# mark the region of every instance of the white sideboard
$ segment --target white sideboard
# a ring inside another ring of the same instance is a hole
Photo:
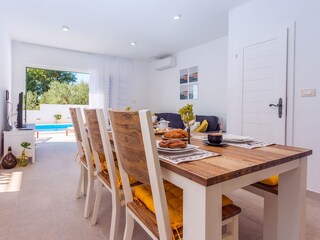
[[[20,156],[23,149],[20,145],[23,142],[27,142],[31,143],[30,148],[32,149],[27,149],[26,152],[28,156],[32,158],[32,163],[35,163],[36,158],[35,151],[35,131],[34,129],[30,130],[20,130],[16,129],[18,130],[6,131],[3,132],[4,136],[4,155],[7,154],[8,147],[11,146],[12,148],[12,152],[16,157]]]

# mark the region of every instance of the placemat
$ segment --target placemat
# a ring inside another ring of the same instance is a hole
[[[216,153],[200,149],[195,149],[197,150],[189,151],[191,152],[177,154],[171,153],[163,153],[159,152],[159,157],[172,163],[177,164],[183,162],[195,161],[200,160],[211,157],[217,156],[221,155]]]

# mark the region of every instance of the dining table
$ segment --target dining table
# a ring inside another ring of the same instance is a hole
[[[277,210],[274,219],[264,219],[264,225],[269,231],[273,231],[272,238],[264,240],[305,240],[306,198],[307,157],[312,154],[312,150],[295,147],[276,144],[268,146],[251,149],[242,148],[234,145],[218,146],[208,146],[200,139],[194,137],[202,134],[193,133],[191,139],[191,144],[196,145],[201,149],[212,152],[217,153],[219,156],[210,157],[200,160],[180,163],[176,164],[167,160],[159,158],[162,172],[162,177],[183,189],[183,236],[184,240],[220,240],[222,237],[222,221],[221,217],[222,213],[222,195],[230,193],[235,190],[240,189],[260,181],[274,175],[279,174],[278,197],[271,200],[276,202],[267,204],[271,211]],[[156,136],[157,141],[161,139],[161,136]],[[271,209],[274,205],[277,209]]]

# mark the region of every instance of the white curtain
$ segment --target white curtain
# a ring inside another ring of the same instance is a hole
[[[125,59],[121,58],[113,58],[111,62],[110,88],[109,89],[109,107],[116,109],[123,109],[131,104],[132,100],[131,93],[130,89],[132,88],[132,60]]]
[[[90,96],[89,103],[91,108],[102,108],[106,111],[109,107],[116,109],[123,109],[131,104],[131,95],[130,91],[132,82],[132,60],[102,55],[93,54],[91,59],[90,76],[89,86]]]
[[[109,96],[104,93],[109,93],[110,75],[110,58],[107,57],[102,55],[96,55],[96,54],[91,57],[90,69],[89,92],[89,103],[91,108],[100,108],[107,109],[108,107],[108,100]]]

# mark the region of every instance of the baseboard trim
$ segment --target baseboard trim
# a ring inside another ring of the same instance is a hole
[[[315,192],[308,190],[307,191],[307,196],[315,199],[320,200],[320,193]]]

